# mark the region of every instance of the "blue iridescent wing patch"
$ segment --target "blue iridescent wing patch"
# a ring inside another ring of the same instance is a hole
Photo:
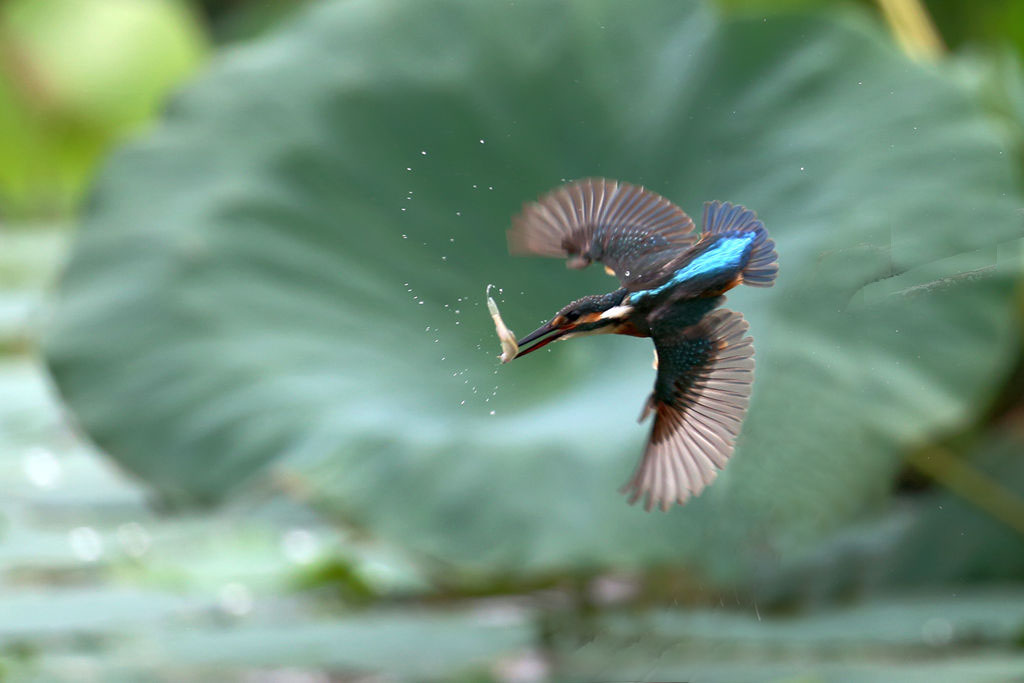
[[[703,239],[693,251],[695,255],[684,265],[675,270],[671,276],[658,286],[632,293],[630,298],[635,301],[661,294],[667,290],[678,290],[678,294],[699,295],[706,290],[716,291],[735,279],[749,259],[750,247],[755,239],[755,232],[738,232],[710,236],[707,240]]]
[[[772,286],[778,271],[778,256],[775,250],[775,244],[768,236],[763,224],[757,217],[755,212],[744,207],[727,202],[714,201],[705,203],[702,231],[702,238],[709,235],[734,235],[753,234],[752,247],[741,274],[743,283],[748,285],[765,287]]]

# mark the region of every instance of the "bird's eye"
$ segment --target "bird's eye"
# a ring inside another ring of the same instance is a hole
[[[567,313],[564,317],[570,322],[575,322],[580,316],[580,312],[575,310]]]

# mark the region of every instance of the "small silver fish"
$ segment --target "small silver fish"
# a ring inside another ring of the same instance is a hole
[[[502,347],[502,353],[499,357],[502,363],[506,363],[513,359],[517,355],[519,348],[516,342],[516,338],[514,334],[505,324],[495,301],[489,294],[492,285],[488,285],[487,290],[487,306],[495,326],[496,332]]]

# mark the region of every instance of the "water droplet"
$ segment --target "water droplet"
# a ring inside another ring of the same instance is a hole
[[[83,526],[72,529],[69,533],[69,543],[74,554],[81,560],[85,562],[94,562],[100,558],[103,552],[103,545],[102,540],[98,533],[92,528],[87,526]]]
[[[50,450],[40,447],[32,447],[26,452],[22,464],[26,478],[37,487],[46,489],[55,487],[58,483],[62,473],[61,465],[58,459]]]
[[[119,543],[127,555],[134,558],[138,558],[144,555],[148,550],[151,544],[150,535],[142,525],[136,522],[129,522],[119,526],[117,530],[117,538]]]
[[[297,564],[309,564],[316,558],[319,552],[319,542],[317,538],[311,531],[301,528],[294,528],[284,533],[281,540],[281,546],[282,554],[291,562]]]
[[[490,413],[490,415],[495,415],[496,413],[496,411],[495,410],[491,410]]]
[[[252,610],[254,601],[251,590],[244,584],[237,582],[231,582],[225,584],[219,592],[219,602],[222,609],[229,614],[236,616],[242,616],[249,613]]]
[[[424,149],[422,152],[421,150],[421,155],[426,156],[427,154],[427,153]]]

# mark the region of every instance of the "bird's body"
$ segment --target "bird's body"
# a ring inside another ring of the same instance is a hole
[[[656,504],[665,509],[700,492],[726,464],[745,413],[753,378],[753,347],[742,315],[720,308],[725,292],[741,283],[770,287],[778,269],[774,245],[754,213],[735,204],[712,202],[705,205],[703,233],[694,234],[692,220],[670,201],[638,187],[603,179],[591,179],[569,184],[524,207],[508,234],[512,252],[569,256],[568,266],[580,268],[600,260],[624,285],[611,293],[584,297],[562,308],[550,321],[518,342],[519,347],[538,342],[517,352],[518,358],[553,341],[587,334],[610,333],[653,338],[658,370],[654,388],[640,419],[653,412],[656,418],[645,453],[631,480],[624,487],[632,503],[645,495],[647,510]]]

